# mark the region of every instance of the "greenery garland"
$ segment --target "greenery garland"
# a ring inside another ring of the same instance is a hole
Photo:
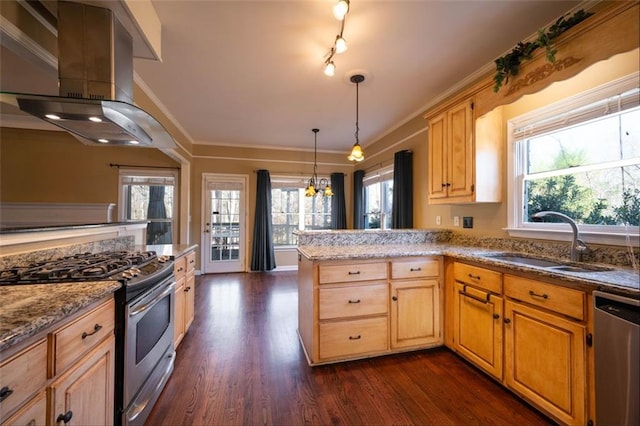
[[[557,52],[552,43],[558,36],[579,23],[594,14],[581,9],[569,18],[561,17],[545,31],[544,29],[539,29],[537,33],[537,37],[535,41],[523,43],[519,42],[510,53],[495,60],[496,68],[496,73],[494,77],[494,92],[498,92],[501,87],[509,81],[509,76],[517,76],[522,61],[531,59],[534,51],[540,47],[544,47],[546,51],[546,57],[549,62],[555,63],[555,56]]]

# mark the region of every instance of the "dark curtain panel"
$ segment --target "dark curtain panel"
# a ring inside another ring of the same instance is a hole
[[[392,228],[396,229],[409,228],[413,228],[413,190],[412,167],[412,152],[407,150],[396,152],[394,158],[393,200],[392,205]]]
[[[344,179],[344,173],[332,173],[330,176],[330,183],[334,194],[331,199],[331,229],[346,229],[346,207],[345,202]]]
[[[271,210],[272,209],[270,176],[268,170],[257,170],[257,186],[255,212],[253,241],[251,271],[268,271],[276,268],[273,240],[273,234]]]
[[[354,190],[353,197],[353,229],[365,229],[364,216],[365,210],[364,201],[364,192],[363,179],[365,174],[364,170],[356,170],[353,175],[354,179],[353,190]]]

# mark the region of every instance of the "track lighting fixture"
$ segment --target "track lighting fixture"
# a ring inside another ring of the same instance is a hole
[[[349,155],[348,158],[349,161],[353,161],[360,162],[364,160],[364,153],[359,143],[359,84],[365,80],[364,76],[360,74],[356,74],[350,77],[350,81],[356,84],[356,121],[355,142]]]
[[[305,190],[305,197],[311,197],[316,195],[319,193],[325,196],[334,196],[331,188],[330,183],[326,178],[318,179],[317,174],[317,134],[319,131],[319,129],[315,128],[312,130],[314,134],[314,170],[312,175]]]
[[[339,0],[336,4],[333,9],[333,13],[336,19],[341,20],[343,20],[346,15],[349,11],[349,8],[350,4],[349,0]]]
[[[326,76],[334,76],[336,67],[333,58],[335,54],[339,54],[345,52],[347,49],[347,44],[343,35],[346,19],[346,15],[349,11],[349,0],[339,0],[334,7],[334,16],[341,21],[339,34],[336,37],[334,43],[326,57],[324,72]]]

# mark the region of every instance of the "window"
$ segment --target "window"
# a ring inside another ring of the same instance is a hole
[[[393,181],[393,167],[383,169],[364,177],[363,182],[364,190],[365,222],[365,229],[390,229],[392,217],[391,215],[392,209]]]
[[[539,211],[550,210],[567,214],[579,224],[581,233],[628,234],[637,235],[640,224],[640,115],[638,81],[638,76],[622,80],[543,109],[524,119],[516,119],[511,122],[511,139],[514,143],[511,159],[516,184],[515,195],[509,200],[514,215],[510,222],[510,228],[537,230],[565,229],[566,225],[542,223],[533,220],[532,215]],[[592,235],[592,241],[601,241]],[[550,217],[548,222],[558,221]]]
[[[120,169],[120,184],[119,188],[120,210],[120,216],[123,221],[149,221],[147,227],[146,244],[170,244],[176,240],[174,234],[176,227],[176,213],[177,206],[175,192],[177,177],[177,172],[129,170]]]
[[[293,234],[293,230],[331,229],[331,199],[318,194],[314,197],[305,197],[304,192],[307,182],[301,179],[283,178],[273,177],[271,181],[272,185],[272,212],[273,240],[274,246],[289,246],[297,244],[297,236]]]

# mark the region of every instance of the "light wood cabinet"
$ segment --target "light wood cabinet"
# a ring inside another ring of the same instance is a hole
[[[435,258],[421,258],[419,259],[397,260],[390,262],[391,272],[390,290],[391,294],[391,310],[390,308],[391,340],[390,345],[392,349],[405,348],[417,346],[422,347],[433,346],[442,344],[440,297],[440,260]]]
[[[191,251],[186,256],[186,266],[185,297],[185,333],[189,329],[195,318],[195,255],[196,257],[195,251]]]
[[[195,251],[191,251],[174,260],[174,272],[176,281],[175,294],[174,333],[174,350],[178,347],[192,323],[194,319],[195,307]]]
[[[185,294],[186,274],[186,257],[180,257],[175,260],[174,265],[174,272],[176,281],[175,292],[174,328],[174,349],[176,349],[181,342],[185,334],[185,302],[186,298]]]
[[[456,351],[480,368],[499,380],[503,379],[503,340],[502,313],[503,309],[502,286],[502,273],[459,262],[455,262],[453,266],[454,285],[453,300],[453,346]]]
[[[454,288],[446,294],[453,299],[453,304],[447,308],[453,310],[453,350],[500,381],[506,386],[561,424],[583,425],[587,423],[590,393],[587,387],[589,358],[587,347],[587,332],[589,321],[588,297],[585,291],[564,287],[550,283],[499,272],[455,261],[449,270],[454,279],[447,279],[447,285]]]
[[[441,258],[415,258],[384,260],[340,261],[313,262],[300,257],[298,273],[298,289],[299,317],[298,332],[309,363],[313,365],[379,355],[415,348],[423,348],[441,344],[440,289]]]
[[[510,388],[563,424],[585,425],[587,421],[587,394],[586,379],[587,373],[586,328],[583,323],[553,312],[583,315],[585,293],[531,280],[505,275],[505,342],[505,383]],[[545,310],[536,307],[548,303]],[[575,299],[567,298],[570,294]]]
[[[503,379],[503,338],[502,317],[503,301],[501,297],[457,281],[455,285],[454,302],[454,346],[457,352],[479,367],[499,380]]]
[[[2,389],[3,396],[0,402],[0,420],[4,419],[8,413],[13,412],[30,398],[37,392],[45,387],[47,382],[47,348],[46,339],[44,338],[36,343],[10,358],[0,364],[0,386]]]
[[[428,203],[433,204],[446,204],[480,202],[499,202],[501,197],[501,179],[502,117],[500,108],[476,119],[474,115],[474,101],[470,98],[449,106],[445,109],[427,117],[428,123]]]
[[[47,424],[57,424],[58,415],[63,423],[65,419],[72,424],[89,424],[112,425],[114,416],[115,342],[114,329],[115,303],[112,298],[76,314],[59,324],[35,336],[33,343],[27,343],[24,349],[17,348],[14,354],[12,348],[1,354],[0,371],[1,386],[11,392],[0,402],[0,421],[2,425]]]
[[[110,338],[105,340],[75,366],[53,383],[49,389],[49,400],[51,408],[51,415],[49,419],[49,424],[65,424],[69,423],[80,425],[105,425],[112,424],[114,415],[113,406],[115,338]]]

